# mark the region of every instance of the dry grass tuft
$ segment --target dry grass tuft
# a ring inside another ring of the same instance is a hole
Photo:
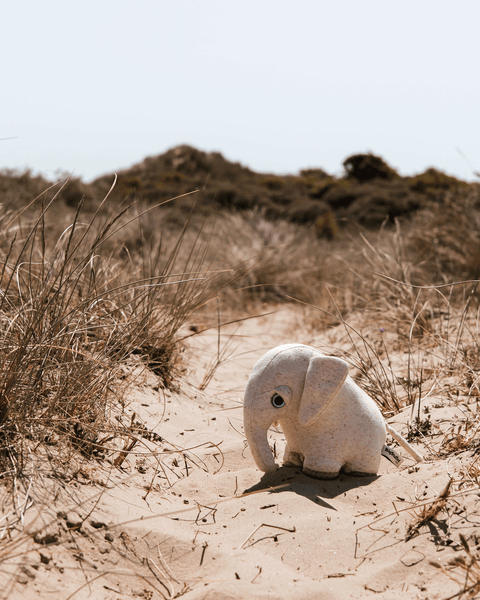
[[[329,243],[325,240],[317,238],[314,229],[282,220],[274,221],[267,219],[262,212],[253,210],[240,213],[224,214],[218,217],[215,227],[216,245],[212,248],[214,269],[226,271],[222,279],[228,278],[232,280],[227,288],[236,292],[234,301],[237,307],[242,304],[285,302],[288,295],[306,301],[316,301],[324,292],[325,281],[329,277],[330,269]]]
[[[460,598],[464,597],[471,598],[477,598],[480,591],[480,553],[478,548],[479,540],[476,535],[469,541],[460,532],[459,536],[460,544],[466,554],[465,556],[457,556],[450,560],[447,569],[434,560],[429,563],[434,567],[441,570],[445,575],[457,583],[461,586],[461,590],[453,595],[444,600],[453,600],[453,598]],[[455,573],[452,569],[459,569],[462,574]],[[471,543],[477,546],[472,548]]]
[[[453,480],[451,478],[443,490],[433,502],[429,505],[422,506],[420,510],[416,515],[416,519],[415,523],[409,525],[407,530],[406,541],[410,540],[418,535],[421,528],[426,525],[437,517],[439,513],[445,509],[449,496],[450,496]]]
[[[57,239],[52,239],[49,219],[55,219],[55,196],[36,210],[21,215],[3,214],[0,255],[0,466],[3,477],[18,476],[32,470],[32,458],[42,456],[42,471],[48,470],[45,460],[51,460],[58,473],[69,469],[73,455],[95,456],[107,449],[101,441],[119,435],[124,428],[112,415],[122,414],[128,382],[122,371],[123,363],[135,355],[156,374],[161,387],[175,387],[180,365],[176,334],[185,321],[215,290],[208,288],[204,264],[205,251],[195,239],[179,265],[179,251],[185,241],[185,229],[181,230],[176,241],[167,249],[160,247],[156,255],[130,260],[123,244],[114,244],[117,234],[139,218],[138,214],[128,218],[131,206],[116,212],[109,207],[106,197],[93,214],[83,214],[81,203],[70,223]]]
[[[446,194],[442,201],[429,204],[413,218],[408,237],[408,245],[414,255],[421,258],[423,270],[431,283],[445,283],[453,280],[477,280],[480,275],[480,238],[479,187],[474,187],[469,190],[452,194]]]

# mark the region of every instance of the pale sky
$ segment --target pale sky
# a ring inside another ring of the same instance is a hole
[[[344,158],[354,153],[372,151],[406,176],[433,166],[465,179],[474,180],[473,171],[480,171],[480,0],[81,0],[17,0],[2,3],[0,46],[1,55],[0,132],[0,140],[0,168],[30,168],[52,180],[59,171],[72,172],[88,181],[103,173],[119,170],[184,142],[207,151],[214,150],[259,172],[294,173],[302,168],[319,167],[340,175]]]

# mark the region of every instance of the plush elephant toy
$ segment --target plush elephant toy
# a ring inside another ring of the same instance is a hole
[[[334,357],[325,356],[312,347],[299,344],[288,344],[274,348],[265,354],[254,366],[246,388],[244,402],[244,426],[246,438],[258,468],[265,472],[272,472],[277,468],[267,440],[268,429],[274,423],[279,422],[287,441],[284,456],[284,464],[302,467],[305,474],[321,479],[334,479],[340,471],[357,476],[371,476],[377,473],[386,439],[387,429],[410,451],[414,451],[398,434],[387,425],[377,405],[348,375],[348,365],[344,360]],[[417,461],[422,458],[417,454]]]

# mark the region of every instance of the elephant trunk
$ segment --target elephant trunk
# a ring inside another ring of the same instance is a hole
[[[271,423],[266,424],[264,423],[252,422],[251,416],[247,411],[244,416],[244,427],[246,438],[256,464],[260,470],[267,473],[275,471],[277,467],[274,461],[273,455],[269,446],[267,437],[267,433]]]

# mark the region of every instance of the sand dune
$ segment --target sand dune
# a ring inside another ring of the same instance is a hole
[[[463,587],[429,561],[445,566],[463,552],[459,534],[473,541],[478,523],[477,496],[465,482],[459,488],[457,475],[466,465],[467,453],[452,455],[447,459],[431,458],[434,442],[413,444],[427,457],[420,465],[404,452],[405,460],[398,469],[383,458],[378,477],[358,478],[343,475],[332,481],[320,481],[307,477],[297,468],[282,467],[273,475],[265,476],[256,468],[243,434],[242,396],[252,365],[266,350],[279,343],[300,342],[315,345],[336,343],[336,331],[318,336],[304,328],[302,310],[285,309],[269,316],[222,328],[219,342],[216,330],[189,337],[185,359],[186,381],[178,393],[155,391],[155,378],[146,374],[137,380],[130,407],[164,442],[142,441],[119,469],[97,469],[92,475],[92,486],[67,486],[41,515],[59,534],[59,542],[47,546],[26,540],[21,568],[9,598],[172,598],[199,599],[262,598],[320,599],[368,598],[443,599],[453,597]],[[428,400],[432,422],[441,430],[443,420],[463,416],[460,408],[440,402],[432,395]],[[416,528],[423,505],[429,507],[451,480],[450,500],[434,519]],[[198,389],[221,347],[222,357],[205,390]],[[405,433],[410,408],[390,419],[395,428]],[[284,441],[281,431],[270,431],[270,441],[281,458]],[[460,581],[466,576],[458,569],[451,573]],[[162,451],[160,464],[149,452]],[[75,527],[73,513],[82,517]]]

